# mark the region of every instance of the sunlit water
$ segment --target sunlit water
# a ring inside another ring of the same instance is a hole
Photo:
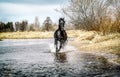
[[[119,77],[120,75],[120,66],[117,66],[107,62],[107,61],[105,58],[86,53],[81,53],[76,50],[73,46],[68,45],[63,49],[62,49],[60,53],[56,53],[54,47],[54,43],[52,39],[33,39],[23,40],[25,39],[17,40],[9,40],[11,39],[7,40],[0,41],[0,77],[40,77],[80,77]]]

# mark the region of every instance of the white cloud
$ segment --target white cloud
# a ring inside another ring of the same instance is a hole
[[[17,20],[23,19],[21,18],[28,19],[30,22],[32,17],[34,19],[33,17],[38,16],[39,16],[41,21],[43,21],[44,20],[46,16],[50,16],[54,20],[59,19],[57,18],[61,17],[61,14],[55,11],[55,9],[59,9],[61,7],[58,5],[42,5],[28,4],[22,4],[8,3],[0,3],[0,11],[1,9],[0,15],[5,15],[1,17],[3,17],[7,18],[7,17],[8,16],[13,17],[13,21],[14,20],[17,19],[15,20],[19,19]],[[9,19],[12,20],[12,18],[8,18]]]

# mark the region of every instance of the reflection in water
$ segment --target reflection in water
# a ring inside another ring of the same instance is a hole
[[[57,53],[53,54],[55,55],[55,61],[61,63],[63,63],[67,61],[67,57],[65,52],[61,52],[63,53]]]
[[[67,69],[64,69],[67,67],[63,66],[66,64],[67,60],[67,56],[65,52],[60,52],[58,53],[54,53],[54,58],[55,56],[54,60],[56,63],[55,62],[55,67],[54,76],[56,77],[60,77],[63,76],[61,75],[66,76],[67,72]]]
[[[0,77],[120,77],[120,66],[115,65],[110,63],[106,60],[106,58],[96,55],[88,53],[77,52],[77,50],[74,51],[74,47],[73,49],[68,46],[68,48],[63,50],[65,51],[64,52],[56,53],[45,53],[49,51],[49,45],[51,45],[52,41],[52,40],[50,41],[49,39],[45,40],[41,39],[37,40],[33,40],[29,39],[31,40],[12,40],[0,41]],[[70,53],[69,51],[70,49]],[[51,44],[48,44],[49,43]]]

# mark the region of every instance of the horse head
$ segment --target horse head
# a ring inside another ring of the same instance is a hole
[[[60,18],[59,21],[59,28],[60,30],[64,30],[65,21],[64,18]]]

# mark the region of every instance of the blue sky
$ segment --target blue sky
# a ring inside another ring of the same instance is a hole
[[[60,18],[58,17],[63,17],[60,13],[56,12],[55,9],[59,9],[66,4],[67,0],[0,0],[0,21],[6,22],[11,21],[15,22],[16,21],[28,20],[28,22],[33,23],[36,15],[37,17],[38,15],[40,23],[44,23],[43,22],[47,16],[52,17],[50,18],[54,21],[52,22],[58,22],[56,21]]]

